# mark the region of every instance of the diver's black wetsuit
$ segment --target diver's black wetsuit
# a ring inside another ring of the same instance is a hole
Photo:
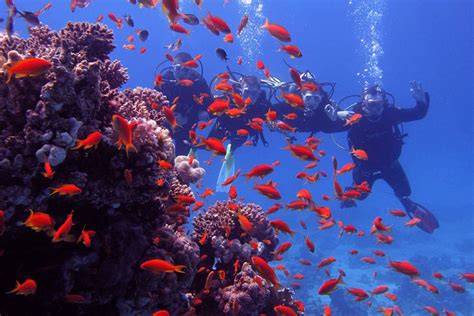
[[[176,155],[187,155],[191,147],[189,143],[188,132],[192,127],[192,125],[198,122],[199,118],[199,113],[206,110],[209,105],[212,101],[212,97],[209,86],[204,78],[196,72],[193,77],[189,79],[194,81],[193,85],[189,87],[177,84],[173,73],[170,69],[163,74],[163,83],[160,88],[155,88],[164,93],[170,102],[172,102],[179,95],[179,100],[175,110],[175,114],[178,120],[177,123],[182,126],[179,127],[174,131],[173,138],[175,142],[175,151]],[[201,93],[207,93],[210,97],[204,99],[203,105],[198,104],[193,100],[193,95],[199,97]]]
[[[347,130],[340,121],[332,121],[328,116],[324,109],[325,106],[330,103],[327,93],[324,92],[323,96],[318,106],[314,111],[305,114],[304,110],[294,108],[290,105],[286,103],[280,103],[272,105],[270,109],[277,111],[279,120],[283,121],[291,126],[296,128],[296,132],[307,132],[312,134],[319,132],[332,133]],[[298,117],[293,120],[288,120],[283,117],[290,113],[295,113]]]
[[[213,137],[221,139],[226,136],[230,140],[233,151],[242,146],[249,137],[252,140],[255,146],[260,138],[266,147],[266,142],[262,134],[257,132],[248,126],[250,120],[257,117],[265,119],[265,114],[268,110],[270,105],[266,97],[266,93],[262,91],[256,102],[248,105],[246,113],[238,117],[232,118],[224,114],[218,117],[208,137]],[[249,131],[249,136],[240,136],[236,134],[239,129],[245,129]]]
[[[366,180],[371,188],[376,179],[382,179],[386,181],[394,191],[395,195],[399,198],[408,197],[411,193],[411,188],[407,177],[398,159],[401,153],[403,142],[402,136],[397,124],[421,119],[426,116],[429,106],[429,96],[426,92],[426,97],[427,103],[421,102],[417,102],[415,107],[411,108],[386,107],[378,120],[371,121],[368,117],[364,116],[359,122],[347,127],[348,131],[348,143],[350,148],[361,149],[367,153],[368,157],[367,161],[362,160],[352,157],[356,167],[353,171],[353,184],[360,184]],[[354,111],[363,115],[361,103],[354,106]],[[367,194],[363,194],[360,199],[366,198]],[[343,120],[337,120],[341,123]]]

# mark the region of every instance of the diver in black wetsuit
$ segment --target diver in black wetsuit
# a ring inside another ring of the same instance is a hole
[[[329,133],[342,131],[345,129],[336,118],[338,117],[342,119],[348,117],[348,111],[340,111],[335,103],[331,98],[334,91],[334,83],[317,83],[311,71],[306,71],[300,75],[302,84],[312,83],[318,88],[314,91],[307,89],[298,89],[295,84],[289,84],[287,92],[299,94],[304,102],[304,109],[294,108],[283,102],[271,105],[271,109],[276,111],[278,115],[278,121],[282,121],[288,124],[292,127],[296,128],[296,132],[307,132],[312,134],[319,132]],[[286,119],[287,115],[291,113],[297,114],[295,119]],[[327,85],[332,90],[328,93],[325,89]],[[288,141],[292,141],[295,137],[288,137]],[[270,126],[274,131],[275,123]]]
[[[240,147],[250,138],[255,146],[260,138],[265,147],[267,144],[262,134],[249,127],[248,123],[253,119],[257,117],[263,119],[265,118],[265,114],[268,110],[270,104],[265,93],[262,89],[259,79],[254,76],[243,76],[236,85],[234,83],[234,92],[240,94],[244,100],[248,98],[252,99],[252,103],[247,105],[245,113],[237,117],[229,117],[228,115],[224,114],[218,117],[208,137],[213,137],[221,139],[225,137],[230,140],[232,151],[233,152]],[[243,128],[249,132],[249,136],[238,136],[237,131]],[[236,107],[231,102],[230,106],[231,108]]]
[[[154,87],[159,91],[163,92],[170,102],[179,97],[175,111],[177,123],[181,126],[174,131],[173,138],[175,142],[175,151],[176,155],[187,155],[191,147],[188,137],[188,133],[192,126],[199,121],[208,121],[208,116],[206,110],[207,106],[212,102],[212,97],[209,86],[203,76],[195,70],[191,68],[184,67],[181,65],[193,59],[188,53],[180,52],[174,58],[173,65],[166,71],[162,75],[163,82],[161,87]],[[183,86],[178,83],[179,80],[193,80],[192,86]],[[194,96],[199,98],[202,93],[209,97],[202,98],[203,105],[196,103]]]
[[[356,113],[362,114],[362,118],[356,123],[346,127],[348,131],[348,140],[349,148],[362,149],[368,154],[368,160],[362,160],[352,157],[356,166],[353,172],[353,183],[359,185],[366,180],[370,188],[376,180],[382,179],[389,184],[411,217],[419,217],[422,221],[417,225],[422,229],[430,233],[440,226],[432,213],[410,199],[411,189],[408,179],[399,161],[403,143],[403,136],[398,126],[400,123],[423,119],[427,113],[430,101],[429,94],[423,91],[421,84],[413,81],[411,85],[411,92],[417,104],[412,108],[399,108],[389,104],[386,92],[377,84],[364,90],[361,101],[354,106],[353,111],[346,113],[347,118]],[[355,202],[351,200],[345,200],[342,206],[347,207],[355,206]],[[340,123],[344,121],[333,116],[333,118]],[[359,199],[365,199],[368,194],[363,194]]]

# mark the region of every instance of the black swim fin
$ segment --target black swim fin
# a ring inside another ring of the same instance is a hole
[[[421,220],[417,225],[420,229],[430,234],[434,232],[434,230],[440,227],[439,223],[437,219],[434,214],[425,207],[415,202],[408,198],[402,198],[401,201],[405,208],[409,217],[412,218],[416,217]]]

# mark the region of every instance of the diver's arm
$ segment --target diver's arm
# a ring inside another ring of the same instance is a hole
[[[422,89],[421,84],[411,81],[412,88],[411,89],[412,94],[416,101],[416,105],[411,108],[394,108],[391,116],[395,123],[407,122],[421,119],[425,117],[429,108],[430,98],[429,94]]]

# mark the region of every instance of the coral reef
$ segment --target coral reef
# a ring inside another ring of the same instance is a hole
[[[252,256],[258,256],[269,262],[274,258],[273,252],[278,242],[276,235],[260,206],[253,204],[245,204],[232,201],[218,201],[203,214],[198,214],[193,221],[194,230],[192,234],[193,240],[200,245],[201,261],[198,267],[198,273],[193,284],[193,291],[200,304],[195,307],[199,314],[222,315],[258,315],[259,313],[274,314],[273,307],[277,305],[284,305],[292,307],[296,310],[292,297],[292,293],[284,287],[275,287],[261,277],[252,265]],[[251,224],[251,229],[244,230],[243,226],[239,220],[239,216],[244,216]]]
[[[205,170],[199,166],[199,161],[195,159],[190,160],[190,157],[186,156],[176,156],[174,163],[174,170],[177,174],[178,178],[182,181],[186,183],[195,183],[202,179],[205,174]]]
[[[114,48],[112,31],[102,24],[70,23],[57,33],[44,26],[31,28],[29,39],[0,35],[0,56],[8,63],[31,57],[47,59],[52,65],[49,71],[39,76],[13,79],[5,85],[6,73],[0,74],[0,209],[5,211],[5,231],[0,240],[0,288],[0,314],[11,315],[33,314],[40,310],[42,314],[147,314],[160,308],[175,312],[188,310],[186,291],[194,277],[199,257],[199,247],[181,231],[180,224],[185,222],[186,214],[168,214],[166,210],[173,196],[192,193],[186,182],[180,180],[173,171],[164,170],[157,165],[156,160],[174,161],[174,147],[168,131],[163,125],[164,115],[153,108],[169,104],[165,96],[154,90],[141,88],[118,90],[128,79],[127,71],[119,62],[110,60],[108,55]],[[22,224],[28,216],[28,209],[46,213],[53,218],[58,229],[73,209],[73,225],[66,240],[73,236],[76,241],[83,230],[95,231],[89,247],[84,244],[63,241],[51,243],[51,232],[36,232]],[[119,135],[112,123],[112,116],[118,114],[137,127],[132,132],[132,141],[137,150],[127,154],[116,146]],[[184,274],[170,273],[153,274],[140,269],[140,264],[152,257],[187,266]],[[4,293],[12,289],[16,280],[21,280],[33,278],[39,286],[36,294],[27,298]],[[73,149],[78,139],[85,140],[92,132],[101,132],[101,141],[89,149]],[[52,189],[64,184],[74,184],[82,191],[75,195],[50,195]],[[55,174],[48,178],[44,176],[47,161]]]

